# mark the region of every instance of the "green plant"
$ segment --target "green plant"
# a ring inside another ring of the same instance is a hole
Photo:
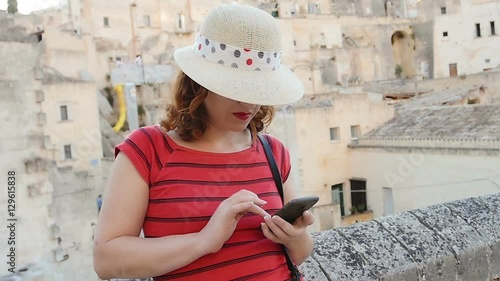
[[[366,211],[366,207],[365,204],[359,204],[357,208],[358,212],[362,213],[362,212]]]
[[[396,65],[395,69],[395,73],[396,77],[401,78],[401,75],[403,71],[402,67],[400,65]]]
[[[7,8],[8,13],[13,14],[14,14],[18,12],[18,7],[17,9],[18,3],[17,5],[17,0],[8,0],[8,10]]]
[[[112,90],[111,87],[107,87],[103,88],[104,93],[105,91],[105,96],[112,108],[114,105],[114,98],[112,94]]]
[[[143,105],[138,105],[138,110],[137,108],[138,112],[138,115],[145,115],[146,113]]]
[[[353,214],[357,213],[357,210],[355,206],[351,206],[353,207],[350,207],[350,211],[352,215]]]

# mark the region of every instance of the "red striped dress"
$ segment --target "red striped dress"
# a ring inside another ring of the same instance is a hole
[[[271,216],[282,206],[281,199],[273,180],[262,145],[258,140],[249,148],[239,152],[229,153],[212,153],[193,150],[177,144],[157,125],[140,128],[132,132],[127,139],[116,147],[115,155],[122,151],[131,160],[140,174],[149,186],[149,203],[143,227],[145,237],[159,237],[198,232],[205,226],[220,203],[225,199],[242,189],[250,190],[268,203],[263,207]],[[239,222],[235,231],[219,252],[204,256],[186,266],[164,275],[155,277],[154,281],[165,280],[288,280],[290,275],[281,246],[269,240],[263,235],[260,225],[264,218],[253,214],[247,214]],[[277,139],[267,135],[284,182],[288,177],[291,167],[288,149]]]

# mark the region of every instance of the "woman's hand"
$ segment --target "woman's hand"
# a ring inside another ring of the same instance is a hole
[[[308,226],[314,223],[314,217],[309,211],[305,211],[301,217],[299,217],[292,225],[280,217],[278,216],[272,216],[274,217],[266,216],[264,217],[265,223],[261,223],[262,230],[265,236],[273,242],[282,244],[288,247],[293,242],[300,239],[304,234]]]
[[[225,242],[231,237],[236,227],[238,222],[246,213],[251,212],[264,217],[270,215],[260,207],[267,203],[267,202],[258,198],[256,194],[247,190],[241,190],[223,201],[216,210],[206,226],[200,232],[201,238],[208,242],[207,247],[208,247],[207,251],[210,253],[214,253],[220,250]]]

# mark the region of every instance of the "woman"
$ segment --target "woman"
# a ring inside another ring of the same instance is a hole
[[[288,69],[281,65],[281,40],[278,27],[273,17],[258,9],[241,5],[219,5],[207,15],[194,45],[176,50],[174,57],[181,70],[174,91],[174,103],[167,111],[167,117],[160,125],[141,128],[135,131],[122,143],[116,147],[116,158],[106,190],[105,198],[99,218],[94,247],[94,266],[101,279],[120,278],[144,278],[155,276],[154,280],[289,280],[290,275],[282,245],[286,247],[294,264],[300,264],[312,253],[313,241],[306,229],[315,220],[307,211],[292,225],[273,215],[283,205],[270,171],[263,148],[256,135],[273,120],[273,106],[295,102],[303,96],[303,87],[299,79]],[[288,151],[278,139],[267,136],[282,177],[285,203],[295,197],[290,174],[291,169]],[[145,238],[138,237],[144,229]]]

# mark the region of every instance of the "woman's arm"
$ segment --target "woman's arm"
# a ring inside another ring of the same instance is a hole
[[[232,234],[243,213],[252,212],[263,216],[267,214],[260,206],[266,202],[259,199],[254,193],[243,190],[233,195],[221,203],[210,220],[201,232],[196,233],[158,238],[138,238],[142,227],[149,200],[149,189],[147,184],[141,177],[128,157],[121,152],[115,160],[107,186],[101,211],[99,215],[94,245],[94,268],[99,277],[104,280],[114,278],[138,279],[162,275],[187,265],[207,254],[217,252]]]
[[[172,236],[160,238],[148,239],[138,237],[140,233],[147,208],[149,195],[149,189],[147,184],[141,177],[129,159],[125,154],[119,153],[113,166],[107,186],[101,211],[99,215],[94,243],[94,268],[101,279],[120,278],[146,278],[163,274],[186,265],[208,253],[206,248],[200,242],[199,233],[177,236]]]

